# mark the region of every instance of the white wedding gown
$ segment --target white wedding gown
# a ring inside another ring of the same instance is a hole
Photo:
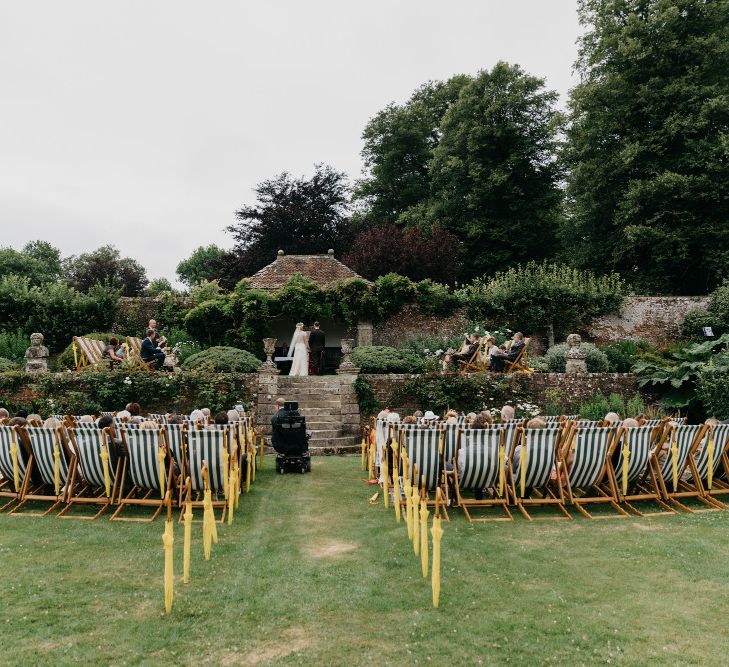
[[[291,369],[289,375],[292,376],[308,376],[309,364],[309,355],[306,344],[307,333],[298,330],[294,335],[290,345],[294,349]]]

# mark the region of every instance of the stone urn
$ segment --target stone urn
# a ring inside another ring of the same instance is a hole
[[[32,333],[30,337],[31,345],[26,351],[25,356],[26,362],[25,367],[25,371],[30,374],[37,375],[48,372],[48,364],[49,352],[48,348],[43,345],[44,337],[42,333]]]
[[[565,355],[565,360],[566,364],[565,373],[573,375],[576,374],[587,374],[586,353],[580,346],[582,341],[580,334],[570,334],[566,340],[569,347]]]
[[[272,358],[275,351],[276,338],[263,338],[264,347],[264,351],[266,355],[266,361],[259,367],[258,372],[268,374],[277,374],[280,372]]]
[[[351,362],[350,357],[353,347],[354,339],[341,339],[342,356],[342,360],[339,367],[336,372],[339,374],[354,374],[358,373],[360,369],[358,368]]]

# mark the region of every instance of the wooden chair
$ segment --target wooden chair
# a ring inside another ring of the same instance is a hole
[[[66,507],[59,513],[58,517],[97,520],[113,503],[118,490],[122,491],[119,483],[121,458],[113,466],[108,454],[113,445],[109,429],[81,430],[72,428],[68,431],[72,447],[77,457],[77,463],[71,475],[69,483],[69,493]],[[100,507],[94,516],[80,516],[67,514],[77,505],[93,505]]]
[[[529,367],[528,358],[528,348],[531,338],[524,338],[524,345],[516,358],[512,361],[505,361],[504,368],[504,373],[511,373],[516,372],[531,373],[535,371]]]
[[[96,369],[103,365],[103,360],[102,356],[104,348],[104,342],[86,337],[79,337],[73,336],[72,343],[75,365],[77,371],[89,368]]]
[[[169,460],[165,429],[132,429],[122,428],[121,432],[126,448],[126,456],[123,462],[120,489],[126,488],[127,474],[131,483],[131,490],[123,497],[119,496],[118,507],[110,520],[139,521],[152,522],[158,517],[163,508],[166,493],[172,488],[174,476],[173,466]],[[150,518],[128,518],[120,516],[125,506],[136,506],[152,507],[154,511]]]
[[[435,497],[430,499],[430,493],[440,487],[443,498],[448,498],[447,489],[443,474],[444,469],[441,446],[442,440],[442,434],[440,428],[422,427],[405,425],[405,427],[400,429],[400,447],[406,451],[409,464],[409,476],[412,481],[415,467],[417,467],[418,475],[417,482],[429,507],[435,507]],[[448,522],[450,520],[444,506],[444,516]]]
[[[133,367],[137,367],[146,370],[154,370],[156,365],[155,362],[146,362],[141,359],[141,351],[142,339],[138,337],[126,337],[126,345],[128,360]]]
[[[508,471],[510,490],[514,503],[526,519],[533,520],[526,507],[531,506],[555,506],[564,516],[547,518],[573,520],[565,507],[565,500],[561,484],[551,481],[552,470],[556,470],[559,450],[564,436],[563,429],[529,429],[519,426],[516,433],[508,461]]]
[[[729,424],[717,424],[708,426],[704,437],[696,447],[693,454],[693,463],[686,480],[681,480],[684,488],[693,488],[718,509],[728,509],[727,505],[719,500],[718,496],[729,494],[729,485],[721,479],[721,473],[726,474],[729,470],[729,460],[727,456],[727,449],[729,445]]]
[[[496,425],[490,428],[473,430],[468,428],[465,433],[463,446],[454,463],[454,484],[457,504],[463,511],[468,523],[488,521],[509,521],[514,520],[508,507],[509,497],[506,481],[507,450],[511,448],[511,443],[505,443],[505,430]],[[473,517],[468,509],[497,507],[506,515],[502,517]],[[480,491],[485,489],[489,495],[486,499],[465,498],[463,491],[468,490]],[[458,465],[458,459],[462,459],[462,464]]]
[[[618,513],[618,517],[626,519],[629,515],[619,505],[613,478],[608,473],[608,464],[616,443],[616,431],[614,427],[591,426],[571,429],[560,454],[560,470],[558,470],[558,481],[564,486],[569,503],[588,519],[612,518],[612,516],[594,516],[587,511],[585,504],[608,504]],[[568,461],[571,456],[571,464],[568,468]]]
[[[9,499],[5,504],[0,507],[0,512],[8,508],[21,498],[21,491],[25,488],[28,467],[30,456],[20,436],[18,427],[5,424],[0,426],[0,498]]]
[[[227,494],[224,483],[229,471],[225,469],[224,456],[223,452],[228,450],[228,430],[187,430],[187,451],[191,484],[190,499],[193,507],[203,508],[203,496],[206,482],[203,477],[203,466],[207,469],[208,481],[213,497],[212,502],[214,508],[222,509],[220,522],[224,522],[227,506],[226,500]],[[182,512],[179,519],[182,520]]]
[[[475,350],[469,359],[465,361],[459,360],[458,363],[458,368],[466,372],[480,372],[485,370],[488,359],[488,356],[483,354],[485,347],[485,342],[488,338],[484,337],[479,339]]]
[[[43,512],[22,512],[28,516],[45,516],[51,513],[65,501],[68,495],[68,481],[76,466],[76,457],[69,447],[62,428],[28,427],[19,431],[21,437],[26,437],[32,453],[27,470],[28,484],[25,485],[18,504],[12,509],[11,514],[17,513],[31,501],[51,502],[50,508]],[[29,488],[33,469],[37,469],[42,482],[33,488]],[[56,472],[58,476],[58,483],[56,486]]]
[[[177,465],[176,476],[178,483],[178,503],[182,503],[182,494],[184,483],[189,471],[189,465],[187,459],[187,448],[186,441],[188,425],[184,423],[182,424],[167,424],[164,426],[166,434],[166,443],[173,460],[173,466]]]
[[[663,501],[661,491],[651,458],[662,433],[662,427],[648,425],[631,428],[619,427],[616,437],[616,444],[613,455],[608,461],[608,469],[613,485],[617,492],[618,501],[638,516],[657,516],[678,513]],[[638,503],[661,507],[660,511],[647,511],[638,508]]]

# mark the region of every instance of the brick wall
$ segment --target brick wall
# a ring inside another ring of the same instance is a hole
[[[464,310],[458,310],[446,317],[438,316],[422,312],[417,306],[408,305],[398,314],[381,323],[375,325],[373,331],[373,345],[400,346],[408,339],[418,336],[440,336],[450,338],[463,335],[467,320]]]

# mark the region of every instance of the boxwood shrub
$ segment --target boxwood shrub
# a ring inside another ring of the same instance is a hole
[[[215,346],[189,356],[181,365],[183,370],[203,370],[207,372],[222,372],[245,373],[255,372],[262,363],[253,354],[241,349],[222,346]]]
[[[583,343],[579,346],[587,353],[586,362],[588,372],[595,373],[602,373],[609,372],[610,368],[610,364],[607,356],[593,344],[587,343]],[[565,359],[565,355],[569,347],[565,342],[554,346],[549,349],[544,358],[551,372],[564,373],[566,365]]]
[[[380,374],[385,373],[419,373],[422,369],[422,360],[411,351],[407,350],[384,346],[363,346],[354,348],[351,357],[352,362],[364,373]]]

